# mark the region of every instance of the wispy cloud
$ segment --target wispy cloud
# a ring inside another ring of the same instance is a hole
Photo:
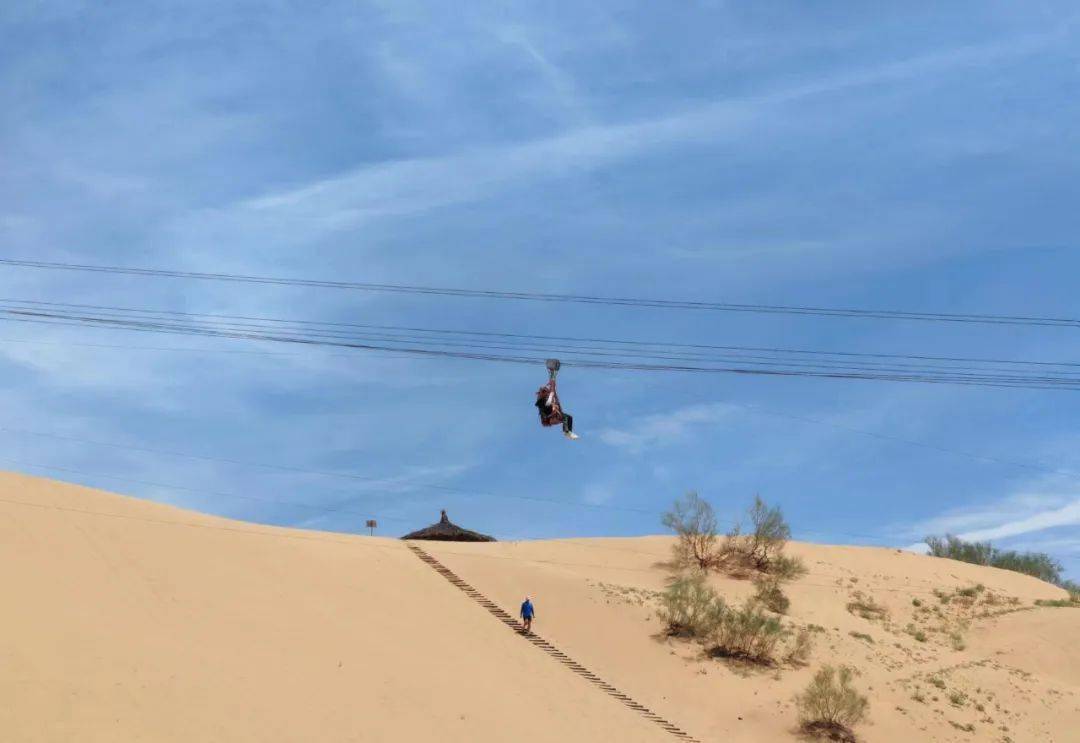
[[[1033,534],[1060,527],[1080,526],[1080,497],[1073,492],[1066,494],[1041,492],[1025,490],[991,503],[972,508],[956,509],[917,523],[910,528],[912,536],[954,534],[965,540],[977,541],[998,540]],[[911,549],[921,549],[921,542],[911,545]]]
[[[624,449],[632,453],[637,453],[651,446],[675,444],[688,433],[691,428],[716,424],[738,411],[736,407],[721,403],[714,403],[688,406],[669,412],[650,415],[641,418],[628,427],[603,429],[599,433],[600,439],[608,445]]]
[[[852,72],[846,72],[749,97],[717,101],[671,115],[640,121],[583,126],[558,135],[515,144],[477,147],[445,156],[390,161],[362,167],[340,175],[243,201],[220,212],[201,215],[221,229],[234,220],[263,227],[279,235],[309,238],[321,232],[335,231],[381,217],[410,215],[443,206],[471,202],[521,182],[583,172],[653,150],[702,141],[714,142],[750,131],[761,115],[785,105],[830,94],[934,76],[949,71],[1034,53],[1060,37],[1059,31],[933,53]]]

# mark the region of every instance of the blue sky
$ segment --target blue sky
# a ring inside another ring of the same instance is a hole
[[[55,3],[14,1],[0,8],[0,229],[5,257],[444,286],[770,303],[1080,317],[1074,278],[1080,271],[1080,31],[1071,3],[710,3],[621,5],[605,3],[228,3]],[[538,426],[530,399],[545,371],[529,368],[4,323],[0,331],[0,465],[245,519],[322,529],[357,530],[368,513],[391,535],[432,522],[444,506],[457,522],[506,538],[658,533],[660,511],[684,491],[698,489],[730,521],[756,493],[784,507],[798,537],[820,541],[905,545],[946,529],[1011,547],[1049,550],[1080,578],[1080,397],[1073,393],[817,380],[664,375],[567,369],[560,382],[583,439],[573,444]],[[2,296],[205,312],[618,338],[1079,361],[1075,329],[963,326],[409,297],[2,268]],[[378,482],[242,466],[46,437],[43,433],[112,444],[382,478]],[[858,433],[900,437],[957,451],[937,451]]]

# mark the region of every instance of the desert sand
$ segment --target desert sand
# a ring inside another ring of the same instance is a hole
[[[671,741],[675,738],[530,645],[420,560],[398,540],[275,528],[218,518],[82,487],[16,474],[0,474],[0,571],[5,598],[0,617],[0,741]],[[786,588],[793,604],[783,622],[794,629],[811,627],[817,642],[806,666],[746,667],[704,657],[699,646],[663,636],[654,601],[669,575],[670,537],[467,543],[423,543],[424,549],[513,615],[526,593],[537,603],[536,631],[595,673],[701,741],[792,741],[798,724],[793,698],[823,662],[846,662],[858,668],[857,684],[871,699],[869,721],[856,731],[865,741],[1080,741],[1080,609],[1033,606],[1034,600],[1062,598],[1065,592],[1026,576],[887,549],[791,544],[810,572]],[[710,581],[732,602],[753,592],[750,583],[715,575]],[[863,618],[846,607],[863,597],[888,609],[882,618]]]

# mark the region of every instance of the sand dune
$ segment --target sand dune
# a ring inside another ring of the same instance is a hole
[[[395,540],[270,528],[221,519],[48,480],[4,473],[0,478],[0,573],[7,598],[0,621],[0,741],[596,741],[670,741],[674,738],[515,635]],[[791,626],[818,625],[818,641],[809,667],[752,670],[706,659],[691,645],[662,637],[653,597],[664,585],[670,538],[650,537],[483,544],[425,543],[430,553],[512,614],[526,592],[537,602],[537,630],[601,677],[704,742],[791,740],[796,721],[792,698],[822,661],[851,662],[862,671],[858,683],[872,699],[870,723],[859,731],[867,741],[961,740],[1076,741],[1080,726],[1080,609],[1033,608],[1034,598],[1061,598],[1062,591],[1024,576],[890,550],[798,544],[790,547],[806,561],[811,573],[788,588]],[[845,608],[858,591],[889,608],[888,621],[863,619]],[[748,583],[716,577],[713,582],[731,601],[751,592]],[[928,630],[925,643],[904,631],[909,622]],[[955,589],[983,585],[970,604]],[[959,651],[950,636],[967,622]],[[954,597],[944,605],[934,591]]]

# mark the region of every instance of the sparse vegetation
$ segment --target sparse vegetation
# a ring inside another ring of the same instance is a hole
[[[790,537],[790,528],[783,516],[780,508],[776,506],[770,507],[757,494],[748,514],[752,525],[752,530],[747,538],[747,554],[759,570],[768,572]]]
[[[912,638],[919,642],[926,642],[928,638],[925,632],[917,627],[913,624],[909,623],[905,630]]]
[[[846,607],[849,612],[868,620],[877,620],[886,618],[888,615],[888,610],[883,606],[877,603],[873,598],[862,593],[863,592],[856,591]]]
[[[661,618],[667,625],[668,635],[696,638],[704,638],[711,634],[724,607],[723,600],[706,584],[704,574],[678,577],[660,597],[661,607],[659,613]]]
[[[805,666],[813,649],[814,640],[811,629],[804,628],[794,633],[792,642],[785,656],[785,660],[792,665]]]
[[[778,619],[765,613],[755,601],[749,600],[741,608],[725,607],[719,612],[718,620],[710,639],[709,653],[714,656],[741,659],[763,664],[773,663],[777,647],[786,632]]]
[[[1060,584],[1062,568],[1061,564],[1045,553],[1033,552],[1002,551],[992,546],[991,542],[969,542],[947,533],[944,537],[930,536],[925,539],[930,554],[936,557],[944,557],[979,565],[991,566],[1026,574],[1051,583]]]
[[[780,554],[773,558],[770,568],[770,573],[778,579],[784,581],[788,581],[795,580],[804,576],[808,572],[806,566],[799,557]]]
[[[852,728],[865,718],[869,705],[867,698],[856,691],[852,686],[853,670],[847,666],[833,667],[825,664],[816,674],[806,689],[797,699],[802,728],[805,733],[816,736],[827,737],[833,740],[854,741],[855,737]]]
[[[677,534],[678,539],[674,548],[676,561],[681,565],[707,569],[716,565],[718,559],[717,548],[717,524],[715,514],[710,504],[699,497],[696,492],[690,492],[683,498],[676,501],[671,510],[664,514],[662,521],[665,526]]]
[[[757,495],[747,514],[752,529],[745,534],[738,523],[721,539],[718,535],[716,517],[711,505],[695,492],[691,492],[674,503],[672,509],[663,515],[663,525],[675,532],[678,538],[674,550],[675,562],[681,567],[692,567],[702,570],[720,568],[736,575],[758,574],[771,576],[778,581],[794,580],[806,574],[808,569],[800,558],[783,554],[783,550],[790,536],[790,529],[779,507],[770,506]]]
[[[872,644],[874,643],[873,637],[868,634],[854,631],[850,631],[849,635],[857,639],[863,640]]]
[[[756,592],[753,599],[771,611],[780,614],[786,614],[790,605],[790,600],[782,591],[779,580],[770,576],[763,576],[755,579]]]
[[[1041,599],[1036,599],[1034,602],[1036,606],[1047,607],[1076,607],[1080,608],[1080,598],[1078,598],[1074,595],[1067,599],[1057,599],[1053,600]]]

